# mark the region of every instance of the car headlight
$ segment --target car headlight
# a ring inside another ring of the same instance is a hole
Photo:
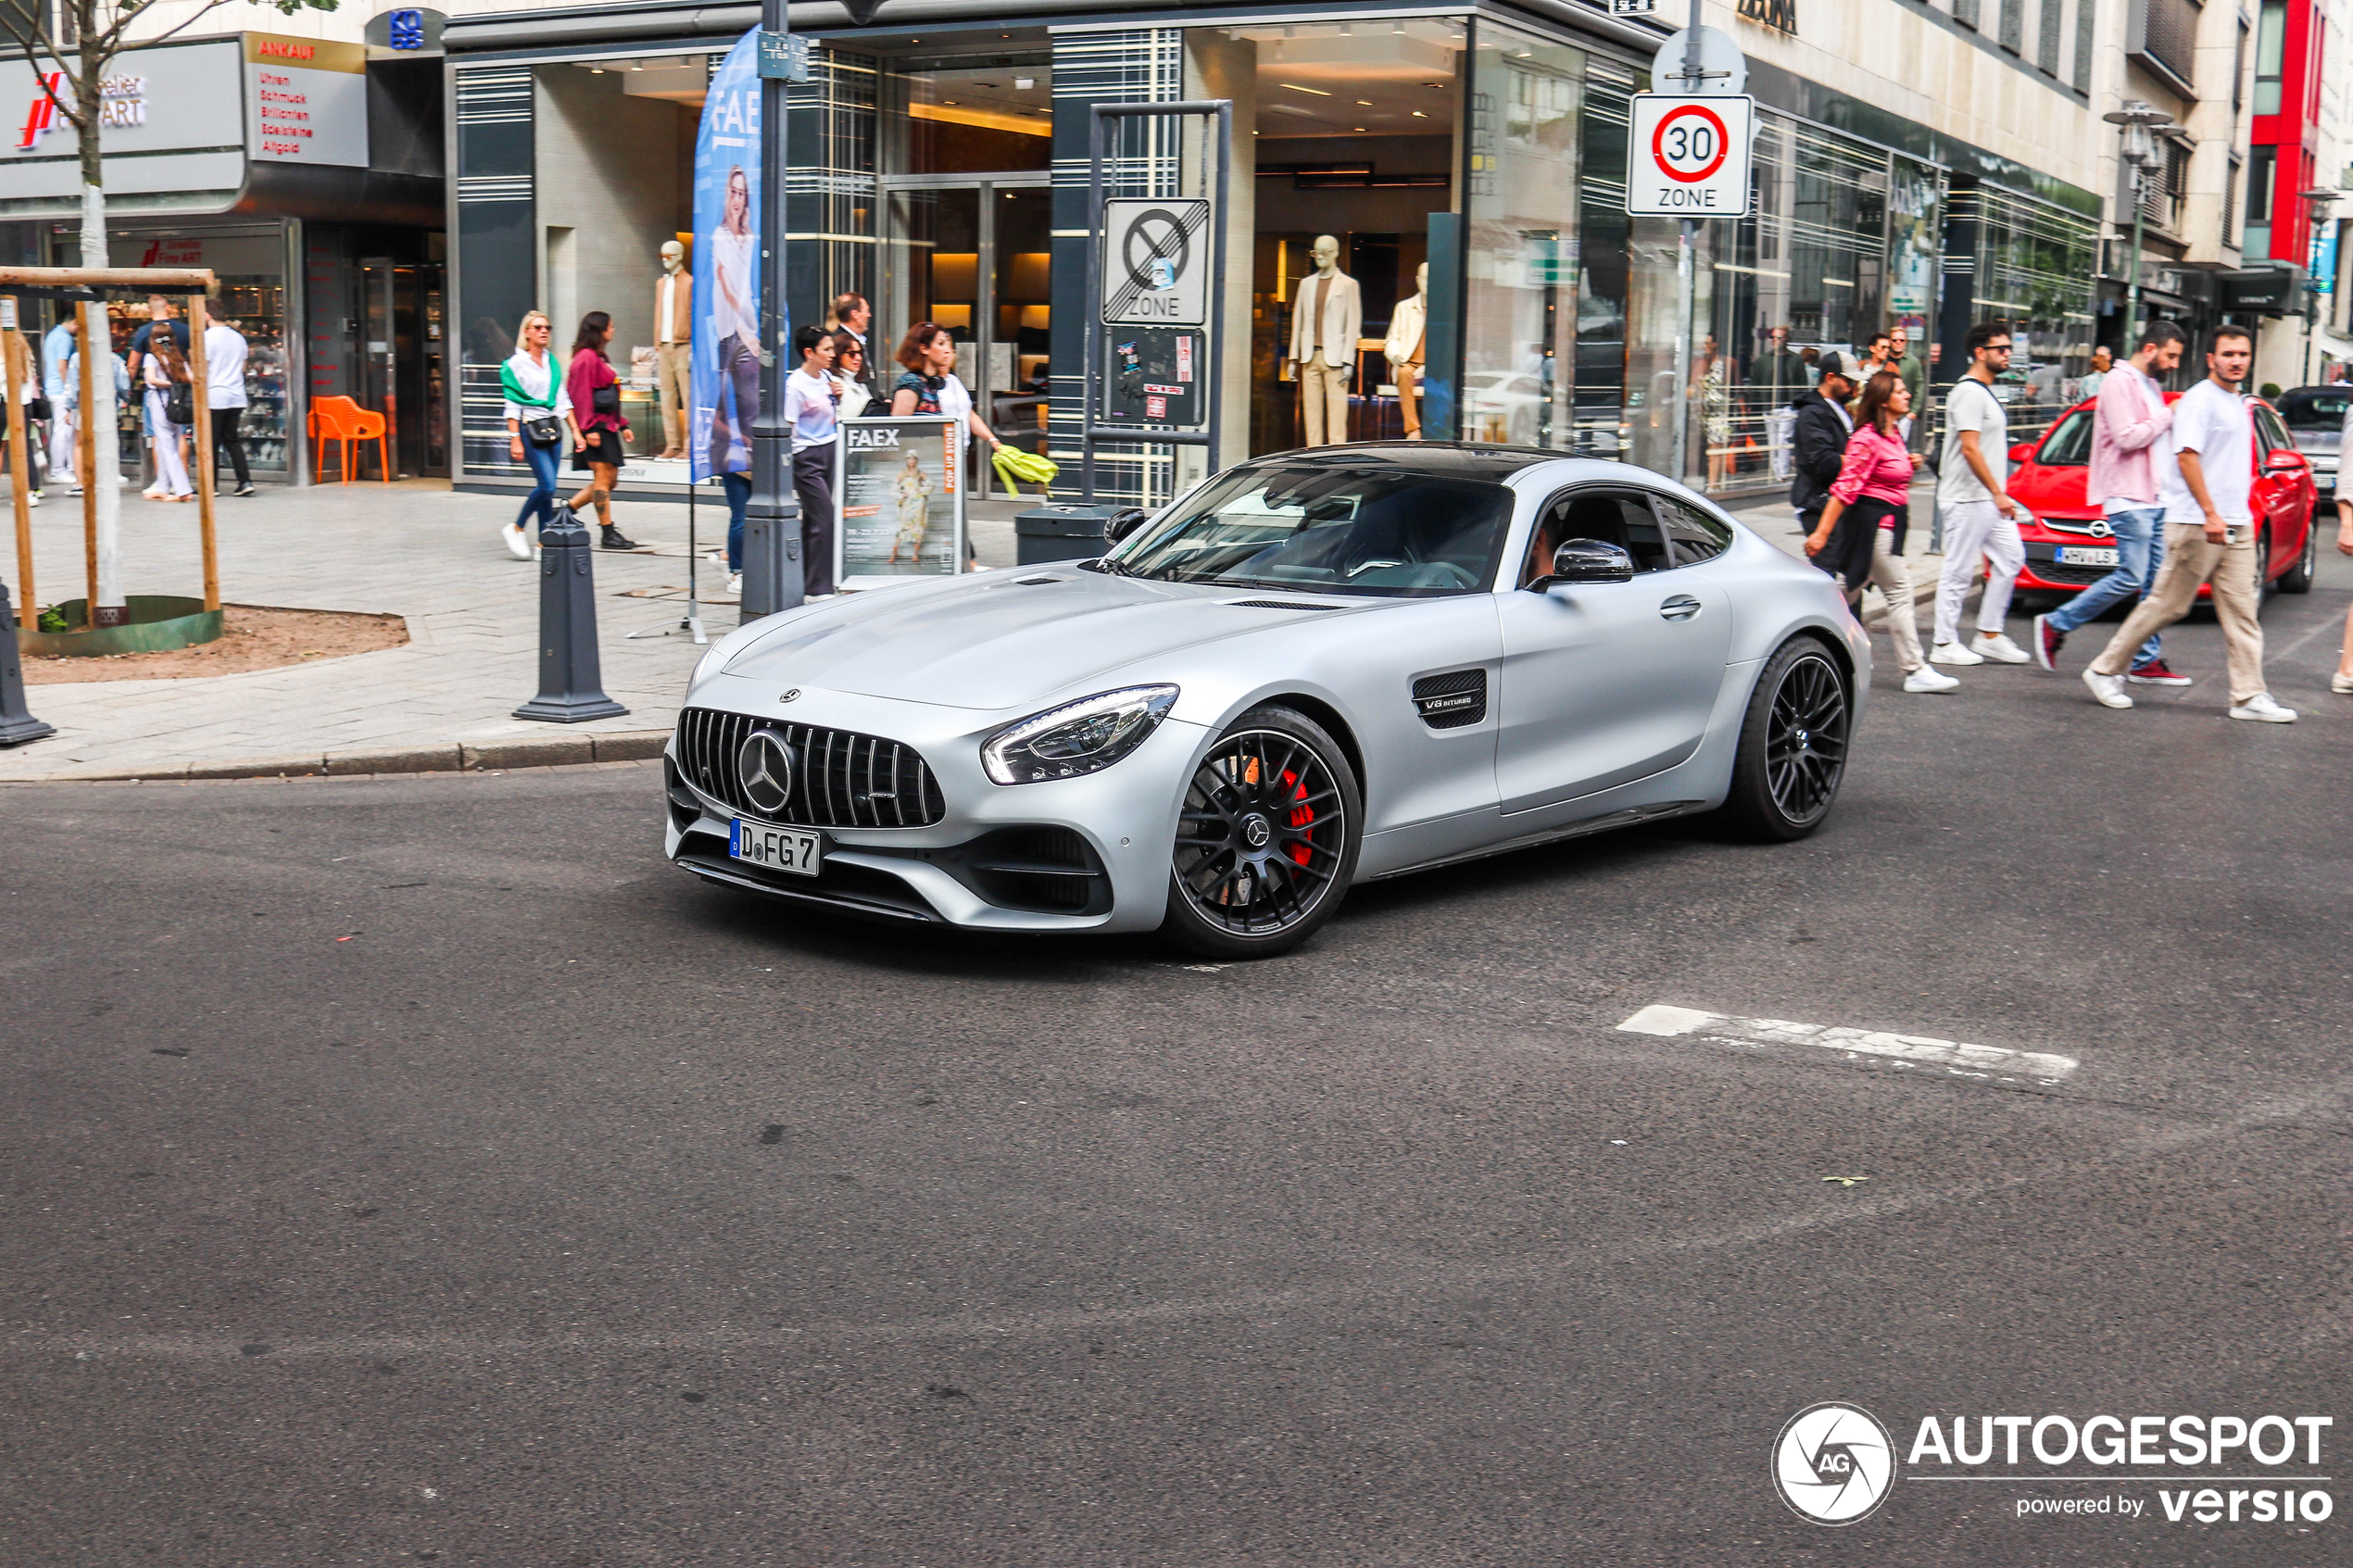
[[[701,682],[705,675],[720,668],[724,663],[721,646],[715,642],[698,659],[690,675],[688,685],[689,690]]]
[[[1105,692],[1026,718],[989,735],[980,747],[986,771],[997,784],[1013,784],[1064,779],[1091,773],[1110,766],[1136,749],[1158,725],[1179,695],[1176,685],[1147,685]]]

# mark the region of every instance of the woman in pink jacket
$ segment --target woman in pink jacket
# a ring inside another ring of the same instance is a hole
[[[1841,471],[1818,523],[1805,544],[1807,556],[1841,580],[1851,600],[1857,604],[1866,583],[1880,587],[1887,605],[1886,621],[1908,694],[1952,691],[1960,683],[1928,666],[1922,656],[1914,607],[1914,588],[1901,554],[1908,516],[1908,490],[1919,458],[1907,450],[1899,431],[1913,404],[1909,390],[1895,372],[1882,370],[1870,377],[1859,399],[1857,422],[1846,447]]]

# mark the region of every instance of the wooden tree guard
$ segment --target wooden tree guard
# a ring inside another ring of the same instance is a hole
[[[200,512],[204,605],[207,611],[219,610],[220,602],[214,510],[215,460],[211,433],[208,378],[206,356],[206,295],[197,291],[187,295],[186,309],[192,345],[187,358],[192,382],[193,437],[197,463],[196,491]]]
[[[19,369],[19,354],[22,339],[16,323],[16,301],[7,302],[4,339],[0,339],[0,358],[5,358],[7,456],[12,477],[12,492],[18,561],[19,624],[29,631],[35,627],[37,616],[31,518],[31,474],[25,435],[24,390]],[[0,634],[11,634],[2,628]]]

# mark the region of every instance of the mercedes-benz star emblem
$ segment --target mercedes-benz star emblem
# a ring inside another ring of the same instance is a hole
[[[1243,836],[1249,847],[1254,849],[1264,847],[1272,837],[1272,827],[1267,819],[1263,816],[1253,814],[1245,819],[1243,825]]]
[[[784,691],[778,699],[780,703],[789,703],[796,700],[801,695],[799,688],[793,688]]]
[[[748,735],[739,747],[736,759],[740,784],[746,797],[756,809],[772,816],[783,812],[790,797],[794,757],[783,738],[772,730],[760,729]]]

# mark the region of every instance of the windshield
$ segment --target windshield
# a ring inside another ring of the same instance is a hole
[[[1204,486],[1111,557],[1128,574],[1164,581],[1393,596],[1428,596],[1481,591],[1493,582],[1512,516],[1513,492],[1500,484],[1400,471],[1390,466],[1342,468],[1277,463],[1239,469]]]
[[[2088,408],[2080,408],[2063,418],[2044,440],[2034,460],[2047,466],[2089,466],[2094,411]]]
[[[2291,429],[2342,428],[2349,406],[2353,406],[2353,387],[2331,387],[2322,389],[2297,389],[2285,394],[2278,402],[2278,411]]]

